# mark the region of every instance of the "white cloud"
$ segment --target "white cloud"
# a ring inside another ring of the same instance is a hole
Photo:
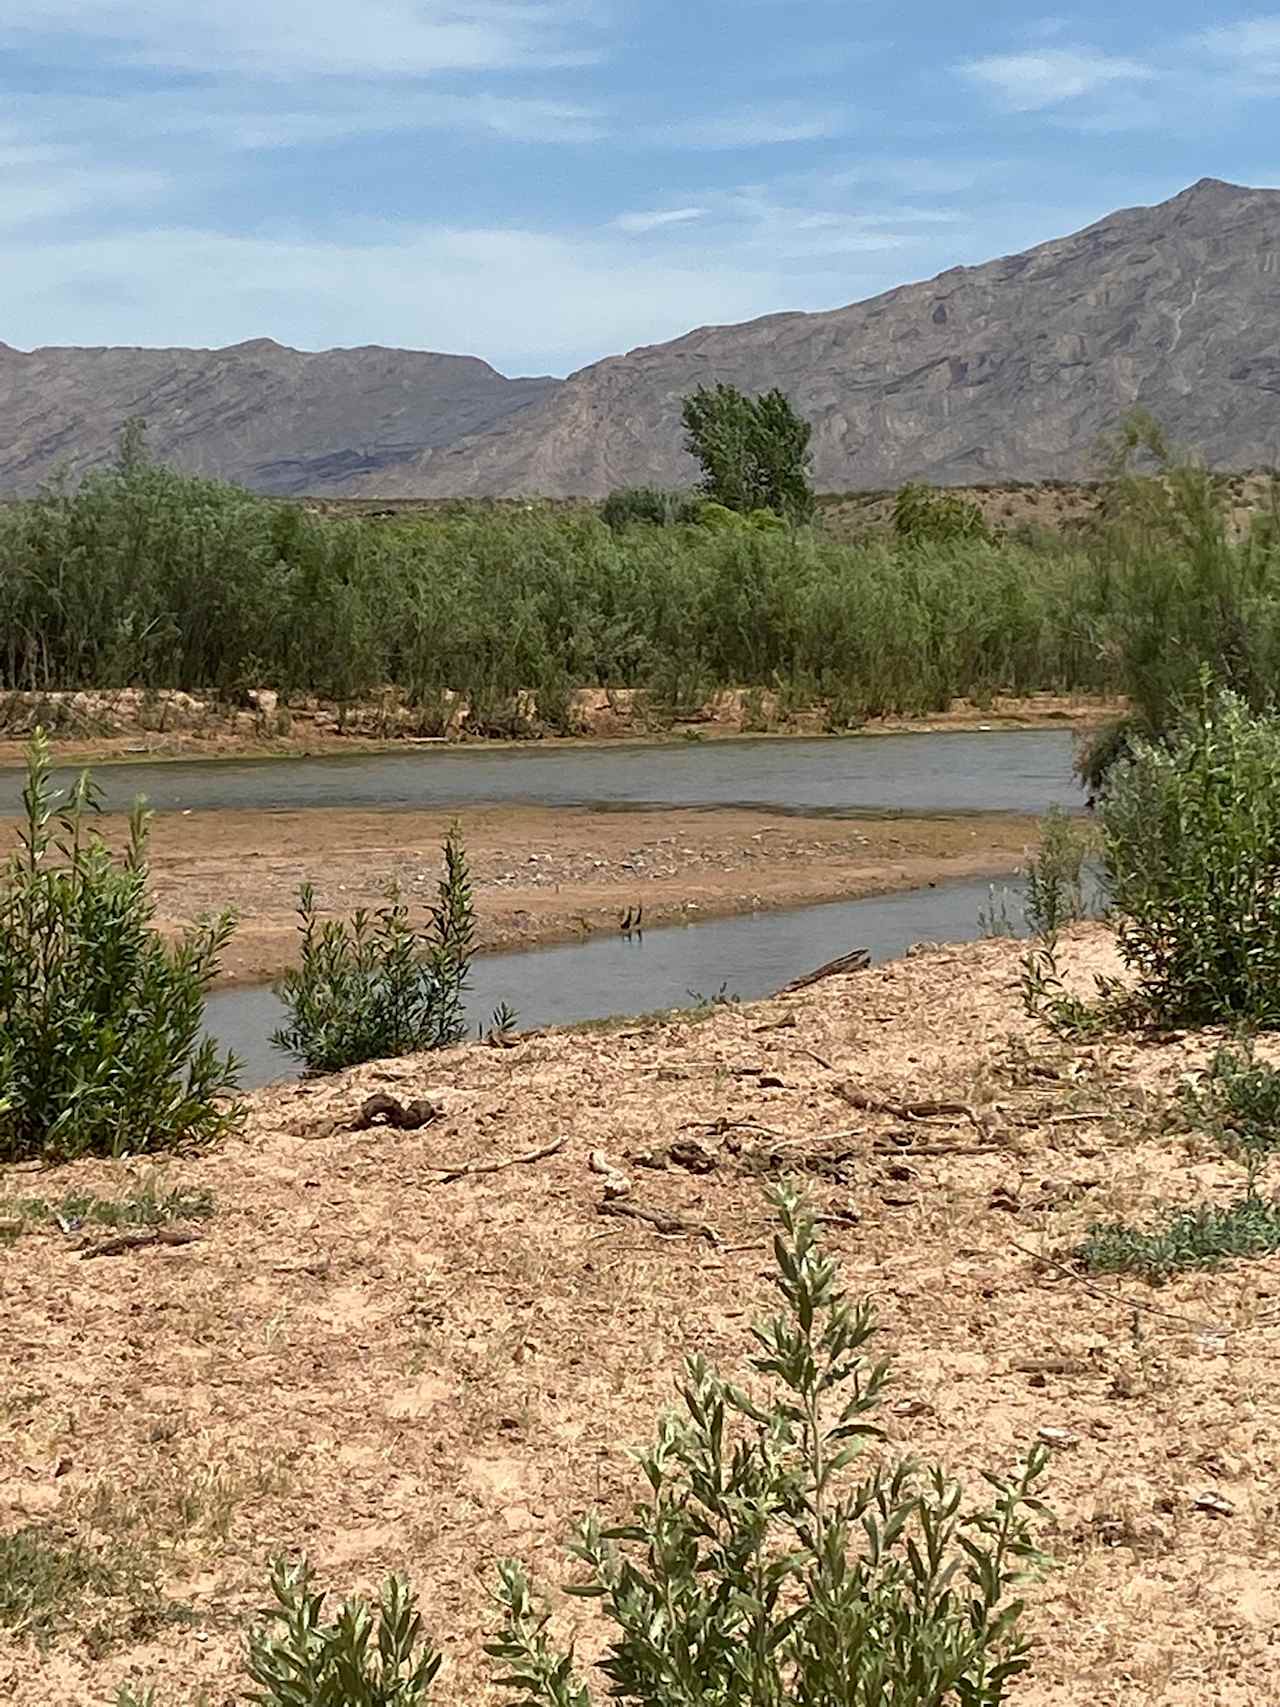
[[[321,82],[268,102],[253,83],[236,82],[191,92],[164,90],[137,96],[31,96],[11,98],[5,109],[12,130],[39,140],[64,140],[117,152],[122,139],[168,145],[179,139],[198,139],[228,153],[291,148],[363,136],[444,129],[486,133],[514,141],[575,143],[602,139],[608,128],[598,109],[580,104],[481,91],[465,95],[428,85]]]
[[[152,204],[170,189],[166,175],[150,170],[121,168],[85,161],[72,150],[7,142],[0,134],[0,230],[9,230],[106,209],[116,210]]]
[[[42,0],[34,7],[22,0],[0,0],[0,39],[13,44],[45,37],[85,38],[116,63],[192,69],[203,73],[233,70],[273,78],[306,73],[400,76],[590,62],[596,55],[581,39],[592,14],[586,0],[362,0],[354,7],[345,0],[221,0],[193,7],[188,0]]]
[[[1139,61],[1085,50],[1064,49],[994,55],[967,62],[963,68],[967,76],[996,96],[1007,109],[1022,112],[1038,111],[1105,91],[1113,85],[1148,81],[1156,75],[1151,67]]]
[[[707,115],[654,126],[644,132],[641,139],[647,142],[683,147],[719,150],[818,141],[844,134],[849,126],[848,114],[834,110],[814,110],[808,107],[782,108],[745,107],[728,113]]]
[[[661,211],[639,211],[619,215],[612,223],[616,229],[633,234],[642,234],[668,227],[685,224],[699,220],[705,215],[706,209],[699,207],[683,207]]]
[[[1280,16],[1256,18],[1208,30],[1197,38],[1197,43],[1209,52],[1238,81],[1254,92],[1273,92],[1272,86],[1280,77]]]

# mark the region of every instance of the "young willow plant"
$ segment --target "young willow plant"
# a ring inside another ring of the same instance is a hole
[[[276,1605],[249,1634],[245,1669],[259,1690],[247,1698],[257,1707],[423,1707],[442,1663],[440,1655],[425,1634],[413,1592],[403,1580],[391,1575],[381,1590],[376,1610],[360,1597],[343,1601],[333,1623],[323,1621],[325,1594],[313,1590],[311,1570],[306,1560],[293,1567],[281,1559],[273,1564],[271,1582]]]
[[[770,1403],[750,1396],[696,1356],[688,1360],[680,1389],[683,1411],[663,1419],[655,1444],[638,1458],[650,1492],[629,1523],[607,1528],[591,1515],[580,1525],[570,1551],[587,1566],[587,1581],[569,1592],[599,1600],[614,1632],[601,1666],[614,1698],[652,1707],[895,1707],[992,1707],[1029,1662],[1015,1585],[1036,1560],[1029,1518],[1045,1510],[1032,1492],[1047,1458],[1036,1448],[1011,1480],[987,1474],[993,1498],[974,1508],[940,1469],[881,1463],[851,1474],[867,1443],[881,1434],[872,1419],[889,1371],[866,1354],[876,1330],[869,1305],[849,1301],[834,1261],[816,1243],[814,1219],[788,1187],[775,1195],[781,1226],[774,1243],[781,1313],[756,1327],[752,1370],[774,1384]],[[575,1672],[573,1652],[558,1650],[521,1567],[507,1561],[500,1569],[501,1632],[488,1650],[506,1668],[499,1682],[525,1707],[590,1707],[591,1693]]]
[[[475,922],[471,887],[461,832],[454,825],[444,843],[445,869],[425,933],[411,924],[408,909],[395,894],[374,914],[359,909],[349,921],[319,919],[312,885],[303,885],[298,909],[302,939],[301,965],[281,978],[276,990],[288,1010],[288,1023],[275,1034],[273,1044],[301,1058],[310,1072],[330,1072],[371,1060],[447,1047],[466,1036],[463,1000],[473,950]]]
[[[237,1064],[203,1036],[204,997],[235,924],[230,913],[200,924],[170,945],[151,927],[155,908],[148,894],[147,815],[139,802],[132,812],[126,852],[118,860],[86,823],[99,798],[86,772],[65,796],[54,787],[48,742],[39,731],[29,745],[19,846],[0,876],[0,1161],[39,1157],[45,1160],[163,1150],[217,1139],[237,1123],[238,1111],[221,1100],[235,1087]]]

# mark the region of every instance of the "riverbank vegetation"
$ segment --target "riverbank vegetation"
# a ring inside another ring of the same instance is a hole
[[[256,686],[352,704],[393,685],[420,711],[419,733],[443,732],[461,700],[474,733],[569,730],[572,694],[579,688],[639,689],[672,715],[730,687],[768,696],[780,712],[820,704],[833,729],[883,714],[928,714],[956,699],[1051,692],[1130,695],[1141,729],[1156,730],[1203,662],[1255,704],[1280,663],[1280,534],[1268,513],[1239,529],[1213,479],[1172,461],[1156,475],[1119,469],[1106,488],[1096,523],[1069,536],[923,525],[927,507],[916,492],[900,529],[851,545],[814,526],[727,524],[680,503],[609,512],[611,527],[593,507],[458,508],[379,522],[335,519],[148,464],[134,452],[78,489],[0,510],[0,582],[7,612],[0,642],[0,692],[122,688],[211,690],[233,698]]]

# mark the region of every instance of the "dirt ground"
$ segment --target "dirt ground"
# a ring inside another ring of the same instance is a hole
[[[1044,1429],[1055,1433],[1040,1540],[1056,1562],[1029,1591],[1035,1667],[1013,1694],[1020,1707],[1256,1707],[1280,1699],[1275,1544],[1280,1412],[1280,1259],[1242,1263],[1152,1289],[1054,1267],[1089,1222],[1236,1192],[1229,1169],[1168,1121],[1172,1088],[1212,1040],[1054,1042],[1022,1014],[1016,944],[996,941],[928,952],[760,1005],[716,1008],[709,1018],[457,1050],[252,1096],[246,1132],[211,1155],[159,1164],[162,1185],[210,1190],[215,1206],[198,1242],[84,1261],[79,1233],[31,1229],[0,1251],[0,1534],[22,1527],[130,1552],[160,1583],[122,1612],[118,1598],[92,1600],[47,1651],[0,1637],[0,1693],[28,1707],[109,1707],[122,1680],[157,1683],[159,1707],[231,1707],[242,1623],[262,1602],[267,1554],[308,1550],[326,1583],[344,1592],[407,1569],[449,1662],[444,1690],[461,1703],[496,1699],[480,1654],[496,1560],[515,1554],[552,1588],[568,1579],[560,1544],[573,1518],[591,1505],[618,1515],[639,1492],[625,1446],[648,1438],[684,1354],[696,1349],[740,1370],[752,1317],[770,1307],[768,1225],[760,1173],[804,1174],[852,1290],[874,1300],[895,1374],[884,1412],[892,1449],[940,1460],[972,1484],[986,1468],[1008,1469]],[[122,1193],[140,1169],[96,1162],[50,1172],[0,1171],[0,1196]],[[418,1133],[346,1129],[371,1090],[436,1100],[444,1117]],[[646,1224],[603,1217],[595,1148],[631,1178],[631,1201],[710,1231],[664,1236]],[[957,1098],[975,1113],[915,1121],[851,1107],[838,1086],[887,1101]],[[1090,926],[1071,940],[1074,981],[1116,969],[1111,938]],[[580,1624],[587,1656],[597,1635],[586,1603],[555,1598],[559,1625]],[[526,1157],[559,1141],[555,1154],[496,1172],[447,1178],[454,1167]],[[701,1147],[663,1166],[664,1150],[678,1140]]]
[[[948,879],[1014,872],[1037,837],[1035,820],[1016,816],[841,820],[738,811],[665,810],[617,813],[507,806],[469,809],[460,814],[475,887],[481,947],[514,948],[617,930],[624,913],[641,906],[648,925],[890,892]],[[296,901],[299,882],[312,880],[322,909],[335,913],[383,904],[387,879],[394,879],[417,913],[433,900],[441,867],[440,850],[451,812],[312,810],[281,813],[227,812],[158,816],[153,829],[153,882],[162,928],[231,905],[242,918],[224,965],[224,984],[275,977],[297,957]]]

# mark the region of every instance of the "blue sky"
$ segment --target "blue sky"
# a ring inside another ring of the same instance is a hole
[[[23,349],[41,343],[223,344],[262,335],[307,348],[379,342],[480,354],[508,372],[557,372],[709,322],[840,305],[956,264],[981,261],[1072,230],[1120,206],[1160,200],[1206,174],[1252,184],[1280,184],[1280,13],[1220,9],[1201,0],[1095,1],[1041,17],[1005,0],[970,9],[937,0],[203,0],[0,0],[0,338]]]

